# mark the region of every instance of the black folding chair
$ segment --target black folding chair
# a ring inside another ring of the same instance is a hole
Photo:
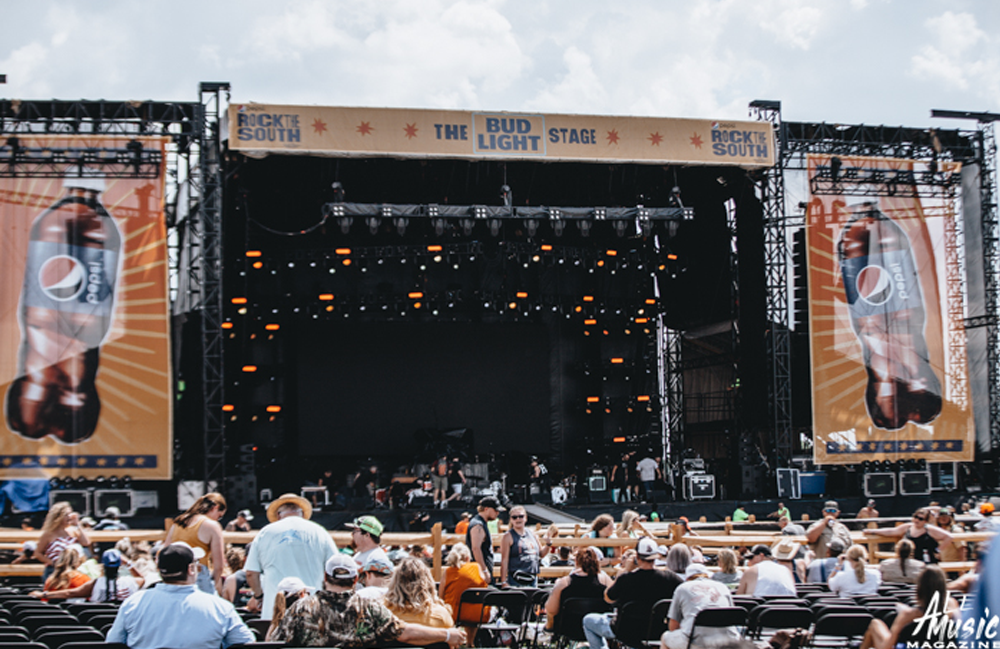
[[[50,649],[59,649],[64,645],[68,643],[76,643],[91,642],[104,643],[104,637],[101,633],[92,628],[77,629],[62,631],[54,631],[38,634],[35,639],[36,641],[46,645]]]
[[[495,592],[495,589],[489,588],[470,588],[462,592],[459,603],[458,610],[455,614],[455,618],[456,626],[462,624],[475,624],[475,622],[471,622],[462,615],[463,607],[472,606],[483,606],[486,595],[491,592]],[[478,617],[481,622],[485,614],[485,608]]]
[[[123,643],[95,642],[70,642],[62,645],[60,649],[130,649]]]
[[[112,624],[117,616],[117,612],[105,613],[98,613],[86,613],[81,615],[81,622],[98,629],[102,628],[106,625]]]
[[[849,614],[837,613],[827,614],[817,618],[807,646],[813,647],[843,647],[846,643],[863,637],[867,631],[873,617],[866,612]]]
[[[48,626],[60,626],[64,627],[71,626],[80,626],[80,622],[75,618],[67,614],[66,616],[52,615],[40,615],[26,616],[20,620],[20,624],[28,629],[35,636],[40,628]]]
[[[669,629],[669,622],[667,617],[672,601],[671,599],[663,599],[656,602],[651,610],[648,627],[645,635],[646,637],[645,645],[658,647],[660,643],[659,640],[663,633]]]
[[[648,638],[647,634],[652,614],[652,605],[647,601],[631,601],[619,608],[612,628],[615,634],[615,638],[628,647],[642,647]]]
[[[492,635],[495,641],[499,641],[504,634],[511,634],[512,646],[517,647],[523,642],[525,627],[525,614],[528,607],[528,598],[526,593],[519,589],[495,590],[486,594],[483,600],[485,606],[498,608],[498,613],[493,622],[486,623],[481,615],[477,642],[482,640],[484,631]],[[495,644],[489,646],[499,646]]]
[[[758,640],[764,630],[775,630],[783,628],[795,628],[810,629],[814,619],[813,611],[806,607],[782,606],[773,606],[764,605],[751,613],[748,625],[748,635]]]
[[[3,644],[3,649],[49,649],[46,645],[36,642],[12,642]]]
[[[699,628],[747,627],[747,612],[743,607],[735,607],[709,608],[704,609],[697,614],[688,641],[688,649],[690,648]]]
[[[582,642],[586,640],[582,625],[583,618],[590,613],[608,613],[613,609],[605,600],[598,598],[569,598],[560,602],[559,612],[555,619],[552,631],[553,638],[555,638],[557,647],[565,647],[571,643]]]
[[[0,645],[6,644],[9,642],[26,642],[30,640],[29,634],[26,630],[22,631],[12,631],[7,627],[0,627]]]

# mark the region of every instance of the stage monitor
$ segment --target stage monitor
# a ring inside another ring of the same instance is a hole
[[[901,495],[928,495],[931,491],[931,476],[929,471],[901,471],[899,475],[899,490]]]
[[[800,499],[801,496],[800,474],[799,469],[777,468],[777,490],[779,498]]]
[[[111,506],[118,507],[121,517],[130,517],[134,515],[135,509],[133,501],[133,492],[130,490],[96,490],[94,493],[94,512],[97,517],[103,516],[106,509]]]
[[[715,476],[707,474],[689,474],[684,476],[683,483],[685,494],[689,500],[696,500],[711,499],[715,497]]]
[[[55,504],[61,502],[68,502],[76,513],[82,516],[88,516],[92,514],[91,505],[91,494],[88,490],[58,489],[49,491],[49,503],[50,509]]]
[[[880,472],[878,473],[868,473],[864,474],[864,488],[866,497],[870,498],[875,497],[896,496],[896,474]]]
[[[300,455],[394,455],[419,453],[416,431],[471,429],[476,453],[519,451],[526,453],[548,453],[551,448],[550,356],[547,327],[528,323],[412,322],[356,322],[303,322],[296,330],[297,349],[298,447]]]

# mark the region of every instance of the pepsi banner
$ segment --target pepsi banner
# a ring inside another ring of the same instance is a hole
[[[924,459],[929,462],[972,461],[974,454],[975,429],[969,391],[960,285],[947,279],[960,275],[954,203],[946,198],[919,198],[916,191],[897,191],[901,196],[866,196],[865,188],[846,179],[821,194],[812,182],[806,222],[808,249],[809,315],[811,351],[814,459],[817,464],[852,464],[868,460]],[[841,156],[840,165],[858,176],[901,177],[899,172],[914,172],[914,161]],[[831,166],[828,156],[809,156],[807,167],[810,179]],[[948,163],[941,173],[958,172],[958,165]]]
[[[67,167],[64,178],[0,178],[0,216],[3,226],[2,247],[5,271],[0,279],[0,388],[5,416],[0,431],[0,479],[65,476],[89,477],[127,475],[137,479],[170,479],[172,475],[172,412],[168,317],[167,251],[163,171],[156,180],[104,178],[99,169]],[[130,138],[99,136],[19,136],[20,143],[27,151],[49,147],[125,150]],[[137,138],[145,148],[166,152],[163,138]]]
[[[771,167],[775,162],[773,130],[769,122],[574,115],[375,108],[266,105],[253,103],[229,105],[228,148],[255,156],[270,153],[357,156],[372,156],[569,161],[723,165],[750,168]]]

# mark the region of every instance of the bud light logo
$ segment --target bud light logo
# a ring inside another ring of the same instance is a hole
[[[856,286],[858,296],[867,303],[874,306],[881,306],[889,300],[893,291],[893,283],[889,274],[882,266],[870,265],[862,269],[857,277]]]
[[[82,263],[74,257],[63,255],[59,255],[50,258],[43,263],[39,271],[39,284],[44,294],[51,299],[61,302],[69,301],[79,296],[87,284],[87,273]]]

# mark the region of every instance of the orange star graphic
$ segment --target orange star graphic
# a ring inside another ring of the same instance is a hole
[[[404,128],[405,135],[409,140],[417,136],[418,129],[415,124],[407,124]]]
[[[655,132],[650,135],[648,139],[651,141],[651,146],[658,146],[663,140],[663,136],[659,132]]]
[[[326,123],[318,118],[313,121],[312,127],[317,135],[321,135],[328,130]]]
[[[369,122],[363,122],[358,126],[355,130],[363,136],[368,135],[375,129],[371,126]]]
[[[689,138],[692,146],[696,148],[701,149],[703,144],[703,140],[701,138],[699,134],[695,133]]]
[[[620,137],[616,129],[607,132],[607,139],[610,144],[618,144]]]

